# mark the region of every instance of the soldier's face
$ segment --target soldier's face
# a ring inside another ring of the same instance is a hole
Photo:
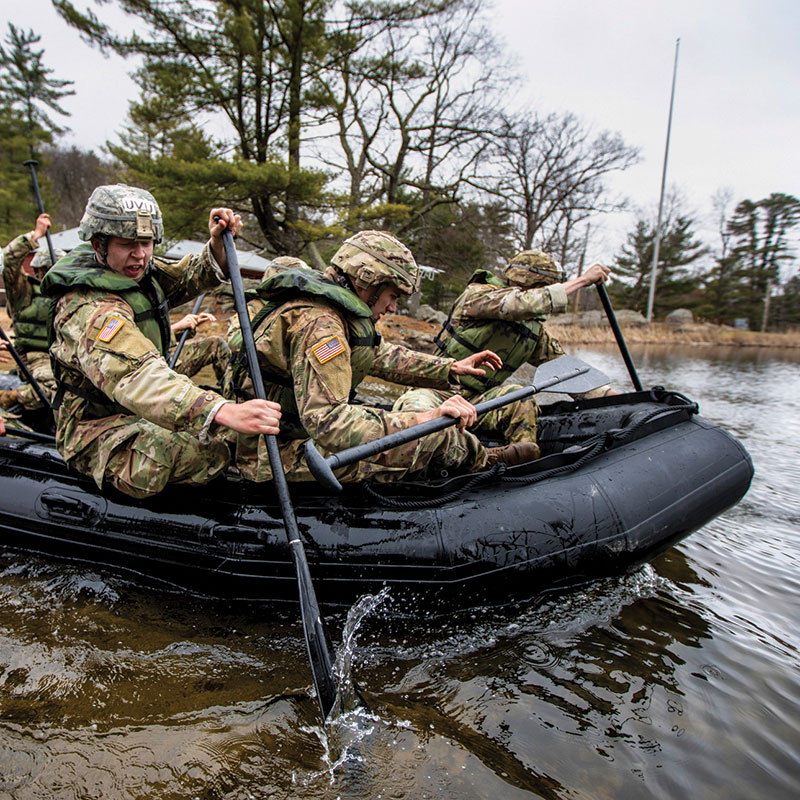
[[[114,271],[136,281],[142,277],[147,266],[153,256],[154,242],[150,239],[126,239],[112,236],[108,241],[107,265]]]
[[[378,320],[386,313],[396,313],[397,309],[397,303],[401,295],[398,289],[391,285],[387,285],[379,294],[377,299],[372,307],[373,319]]]

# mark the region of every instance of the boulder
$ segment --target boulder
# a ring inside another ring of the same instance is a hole
[[[606,324],[606,318],[604,313],[599,310],[594,310],[590,311],[587,311],[580,314],[579,327],[586,328],[599,327]]]
[[[437,310],[427,304],[422,304],[419,307],[415,315],[416,318],[426,322],[441,325],[446,321],[448,315],[443,312]]]
[[[689,310],[682,307],[671,312],[665,317],[665,321],[669,324],[675,326],[689,325],[694,322],[693,313]]]
[[[639,327],[647,324],[646,318],[638,311],[626,309],[622,309],[614,313],[620,325],[632,327]]]

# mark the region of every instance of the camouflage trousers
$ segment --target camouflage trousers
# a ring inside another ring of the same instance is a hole
[[[486,450],[474,434],[468,432],[460,433],[454,425],[351,465],[339,468],[334,473],[340,482],[358,482],[369,478],[379,481],[392,481],[415,475],[426,469],[465,472],[478,471],[484,467],[487,459]],[[236,465],[245,478],[259,482],[271,480],[272,476],[264,436],[240,435],[237,440]],[[288,481],[294,482],[314,480],[305,461],[304,450],[307,439],[279,439],[278,443],[281,459]],[[319,448],[320,455],[326,457],[336,452]]]
[[[514,401],[500,408],[480,416],[477,423],[471,430],[495,438],[501,438],[505,444],[536,441],[537,424],[539,415],[539,407],[534,396],[525,399]],[[453,394],[445,391],[421,388],[409,390],[400,397],[394,406],[396,410],[409,411],[426,411],[437,407]],[[464,398],[474,405],[506,395],[523,387],[517,384],[504,384],[479,394],[463,393]]]
[[[192,377],[205,367],[210,365],[213,369],[217,385],[221,386],[226,370],[231,359],[230,347],[222,336],[209,336],[202,338],[197,337],[186,341],[176,364],[175,371],[188,377]]]
[[[57,386],[54,378],[48,353],[32,351],[20,355],[23,361],[45,396],[51,403],[57,390]],[[26,382],[17,388],[20,404],[27,410],[42,409],[44,406],[32,385]],[[19,377],[24,379],[24,375]]]
[[[127,495],[137,498],[145,498],[160,493],[168,483],[179,483],[201,485],[208,483],[225,470],[230,461],[231,453],[224,435],[213,437],[209,443],[204,445],[194,436],[187,433],[171,431],[139,418],[133,418],[130,423],[114,428],[98,437],[69,462],[69,466],[93,478],[100,489],[107,484]]]

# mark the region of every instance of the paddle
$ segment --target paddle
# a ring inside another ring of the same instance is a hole
[[[51,435],[14,427],[6,426],[5,430],[7,435],[15,436],[29,439],[45,443],[54,444],[55,442],[55,437]]]
[[[37,381],[35,380],[27,366],[24,362],[16,349],[0,325],[0,336],[8,345],[8,349],[26,380],[33,388],[39,398],[46,408],[52,409],[52,405],[44,394]]]
[[[308,467],[318,482],[333,491],[342,491],[342,486],[333,474],[333,470],[356,462],[435,432],[457,424],[458,419],[448,416],[443,416],[436,419],[421,423],[370,442],[347,449],[324,459],[310,439],[305,446],[305,454]],[[565,355],[537,367],[536,384],[516,390],[505,395],[478,404],[474,407],[480,415],[533,395],[549,387],[559,385],[559,391],[576,394],[585,392],[609,382],[608,376],[576,358]]]
[[[596,286],[600,299],[624,361],[636,391],[642,391],[643,388],[637,373],[625,341],[609,299],[606,288],[602,283],[598,283]]]
[[[279,499],[286,532],[296,569],[303,627],[314,684],[324,724],[335,703],[337,691],[330,654],[327,647],[327,640],[310,574],[276,440],[275,435],[264,435],[274,482]],[[259,368],[250,319],[248,313],[236,251],[230,231],[226,229],[223,233],[223,241],[233,290],[235,307],[238,315],[250,374],[257,399],[266,399],[262,376]]]
[[[174,368],[185,343],[192,328],[186,328],[183,332],[174,352],[171,357],[169,363],[169,368]],[[198,314],[201,305],[205,296],[205,292],[196,299],[191,313],[194,315]]]
[[[31,174],[35,198],[37,202],[40,214],[44,214],[45,212],[41,196],[36,173],[35,168],[38,164],[38,161],[31,159],[22,163],[26,166],[29,166]],[[55,264],[56,259],[49,229],[45,233],[51,260],[51,266]]]

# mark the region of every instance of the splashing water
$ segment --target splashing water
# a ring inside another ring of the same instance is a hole
[[[302,731],[316,735],[324,749],[322,759],[327,769],[309,777],[316,778],[327,773],[333,785],[336,771],[343,765],[360,765],[364,760],[359,751],[359,744],[373,734],[380,719],[369,711],[352,679],[352,666],[357,644],[357,634],[364,619],[385,602],[389,595],[388,587],[384,587],[378,594],[362,596],[348,612],[343,631],[341,644],[337,651],[334,672],[338,689],[334,709],[325,726],[302,727]]]

